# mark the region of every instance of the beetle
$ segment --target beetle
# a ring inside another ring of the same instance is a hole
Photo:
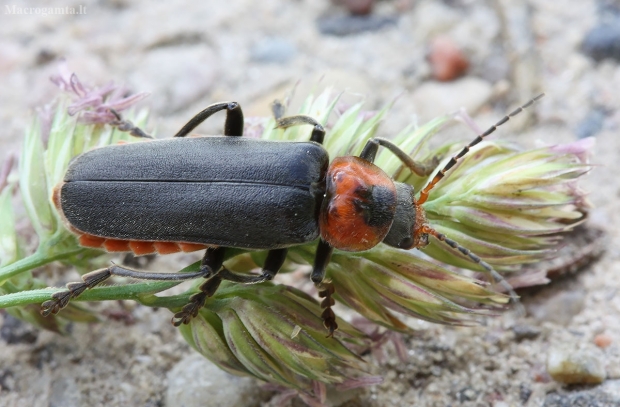
[[[54,188],[53,202],[70,230],[78,235],[81,246],[101,248],[114,252],[131,251],[138,255],[206,249],[198,272],[190,273],[148,273],[115,265],[85,274],[82,282],[69,283],[66,290],[55,293],[42,306],[42,315],[55,314],[84,291],[115,275],[151,280],[184,280],[202,277],[206,280],[172,321],[175,326],[189,323],[223,280],[251,284],[272,280],[285,262],[288,247],[319,239],[310,278],[318,288],[324,310],[322,319],[331,336],[338,327],[332,310],[334,287],[325,280],[325,272],[333,250],[364,251],[382,243],[405,250],[428,246],[430,235],[448,245],[484,268],[516,299],[515,291],[488,263],[429,225],[422,205],[435,185],[468,151],[501,125],[543,96],[539,95],[506,116],[467,145],[442,168],[420,192],[418,198],[411,185],[395,181],[373,163],[379,147],[387,148],[411,171],[420,176],[429,176],[437,164],[416,162],[397,146],[384,138],[370,138],[359,156],[336,157],[330,163],[327,151],[322,146],[326,129],[310,116],[276,117],[279,129],[300,125],[314,126],[308,142],[282,142],[242,138],[244,119],[240,105],[235,102],[216,103],[199,112],[170,139],[101,147],[85,153],[72,160],[62,182]],[[269,251],[259,275],[236,274],[222,266],[226,251],[235,248]],[[226,111],[223,136],[185,137],[200,124],[219,111]],[[118,119],[114,124],[138,137],[150,137],[114,113]]]

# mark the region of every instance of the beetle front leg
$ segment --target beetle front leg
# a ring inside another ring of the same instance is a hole
[[[439,163],[439,161],[436,156],[425,162],[418,162],[414,160],[405,152],[397,146],[388,140],[381,138],[371,138],[367,143],[362,151],[360,157],[372,163],[375,159],[379,146],[386,148],[394,154],[402,162],[404,166],[410,169],[414,173],[419,176],[427,176],[432,173]]]
[[[331,282],[325,281],[325,274],[327,266],[331,258],[334,249],[325,241],[321,239],[317,247],[311,278],[318,290],[319,297],[322,298],[321,306],[324,310],[321,316],[324,325],[329,331],[328,337],[333,336],[334,332],[338,327],[336,320],[336,316],[331,307],[336,303],[332,297],[335,291],[334,285]]]

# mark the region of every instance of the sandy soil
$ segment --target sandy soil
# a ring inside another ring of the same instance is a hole
[[[401,94],[380,134],[388,136],[415,119],[420,123],[464,105],[483,128],[515,105],[544,90],[548,95],[532,112],[528,125],[525,119],[505,127],[496,137],[520,139],[524,144],[568,142],[590,134],[597,138],[592,160],[597,166],[583,183],[595,208],[589,221],[606,229],[605,253],[598,261],[586,263],[582,271],[524,297],[530,315],[521,319],[510,313],[474,328],[448,328],[412,320],[417,335],[404,338],[409,358],[402,362],[388,345],[384,360],[369,360],[385,378],[384,384],[328,397],[329,404],[348,406],[503,406],[620,405],[620,262],[620,237],[614,225],[620,225],[620,213],[614,200],[620,198],[620,140],[617,135],[620,120],[620,68],[617,60],[595,61],[583,53],[580,45],[589,31],[617,17],[620,5],[612,0],[591,1],[493,0],[489,2],[412,0],[378,1],[373,15],[380,29],[343,36],[328,34],[352,28],[355,22],[332,19],[347,16],[345,10],[326,1],[231,0],[226,2],[209,2],[85,1],[80,3],[40,2],[52,7],[85,6],[85,15],[54,15],[10,14],[13,6],[3,5],[0,28],[0,122],[0,161],[19,149],[25,127],[31,122],[33,109],[50,101],[56,91],[47,78],[57,70],[57,58],[64,57],[83,81],[101,84],[113,80],[134,90],[152,93],[144,104],[152,109],[152,124],[161,136],[173,133],[196,111],[216,100],[236,99],[248,115],[268,115],[269,103],[301,80],[297,95],[304,95],[323,76],[321,84],[345,91],[350,101],[364,96],[370,109],[378,108]],[[156,311],[131,304],[101,304],[132,316],[133,326],[111,318],[97,325],[75,325],[70,337],[37,331],[0,313],[3,332],[0,349],[0,406],[156,406],[275,405],[274,393],[259,388],[259,383],[217,374],[206,360],[198,359],[170,324],[166,309]],[[544,365],[549,350],[584,347],[606,361],[607,382],[595,387],[564,387],[549,378]],[[426,55],[430,41],[440,34],[451,37],[471,61],[465,78],[443,83],[432,81]],[[154,269],[188,264],[189,258],[171,257],[155,262]],[[606,335],[612,343],[602,350],[593,345],[597,335]],[[589,404],[578,404],[582,393]],[[40,273],[59,272],[53,267]]]

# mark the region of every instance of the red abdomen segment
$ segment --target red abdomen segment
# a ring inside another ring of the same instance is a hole
[[[84,247],[96,248],[105,250],[109,252],[133,252],[136,256],[152,254],[170,254],[180,252],[191,252],[205,249],[209,246],[202,244],[179,242],[140,241],[134,240],[124,240],[107,238],[86,234],[82,234],[78,231],[74,231],[79,235],[79,244]]]
[[[359,157],[348,156],[335,158],[328,169],[326,180],[326,195],[322,204],[319,222],[321,235],[324,240],[337,249],[348,251],[361,251],[370,249],[382,241],[388,233],[393,222],[396,208],[396,189],[392,180],[383,170],[371,163]]]

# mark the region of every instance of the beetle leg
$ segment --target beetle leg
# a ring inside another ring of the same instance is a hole
[[[335,305],[335,301],[332,296],[335,291],[334,285],[330,282],[323,282],[316,286],[319,290],[318,294],[320,298],[324,298],[321,302],[321,306],[324,310],[321,315],[323,322],[324,326],[328,329],[329,333],[326,337],[333,337],[334,332],[338,327],[336,320],[336,316],[334,312],[331,307]]]
[[[321,316],[323,320],[324,326],[328,329],[329,333],[328,337],[332,337],[334,332],[338,327],[335,314],[331,308],[336,303],[332,297],[335,291],[334,285],[330,282],[324,281],[326,269],[332,255],[333,249],[327,242],[321,239],[317,247],[311,278],[318,290],[319,297],[324,298],[321,303],[321,306],[324,310]]]
[[[272,104],[272,112],[276,121],[280,119],[284,116],[286,108],[285,107],[283,103],[279,100],[274,100]]]
[[[198,293],[194,294],[189,298],[189,302],[184,306],[180,312],[175,313],[171,320],[173,326],[179,326],[182,324],[188,324],[193,317],[196,317],[200,309],[205,305],[206,299],[214,295],[222,280],[218,272],[221,271],[226,248],[221,247],[211,247],[206,250],[201,262],[200,271],[203,277],[209,279],[200,285]]]
[[[52,299],[44,302],[41,306],[41,315],[46,316],[57,313],[62,309],[67,306],[70,300],[75,298],[82,294],[85,290],[96,286],[114,275],[130,277],[145,280],[172,281],[178,281],[192,279],[204,276],[206,270],[192,273],[157,273],[143,272],[129,269],[113,264],[112,266],[85,274],[82,278],[83,282],[73,282],[66,285],[66,290],[57,292],[52,295]]]
[[[311,276],[313,283],[318,286],[323,280],[325,276],[326,267],[330,260],[334,248],[330,246],[327,242],[322,239],[320,239],[319,243],[316,250],[315,259]]]
[[[121,115],[115,110],[110,108],[109,111],[115,116],[116,120],[109,122],[110,125],[116,127],[121,131],[128,132],[135,137],[153,139],[153,137],[145,132],[141,129],[133,124],[131,121],[123,120]]]
[[[220,103],[212,104],[197,114],[184,125],[174,137],[184,137],[186,136],[199,125],[212,115],[223,110],[227,110],[226,119],[224,129],[224,135],[229,136],[242,136],[244,125],[244,118],[242,110],[240,106],[237,102],[222,102]]]
[[[424,162],[416,162],[405,152],[397,146],[388,140],[381,138],[371,138],[367,143],[361,153],[360,157],[370,162],[374,162],[375,157],[378,151],[379,146],[385,147],[390,151],[408,168],[414,173],[419,176],[425,176],[430,175],[439,163],[438,159],[435,157],[428,161]]]
[[[276,128],[281,128],[285,129],[289,127],[297,126],[298,125],[309,124],[314,126],[313,130],[311,134],[310,141],[313,141],[319,144],[322,144],[325,136],[325,130],[323,126],[317,121],[313,118],[309,116],[303,115],[296,115],[294,116],[290,116],[278,119],[276,122]]]
[[[188,324],[191,320],[193,318],[197,316],[200,309],[205,305],[206,299],[214,295],[223,279],[217,274],[199,286],[200,291],[189,298],[190,302],[183,307],[181,311],[174,314],[171,321],[173,325],[178,327],[182,324]]]
[[[261,275],[246,275],[233,273],[224,267],[217,275],[222,278],[220,279],[246,284],[256,284],[272,280],[281,268],[286,258],[288,249],[286,247],[281,249],[275,249],[268,252],[262,271]]]

